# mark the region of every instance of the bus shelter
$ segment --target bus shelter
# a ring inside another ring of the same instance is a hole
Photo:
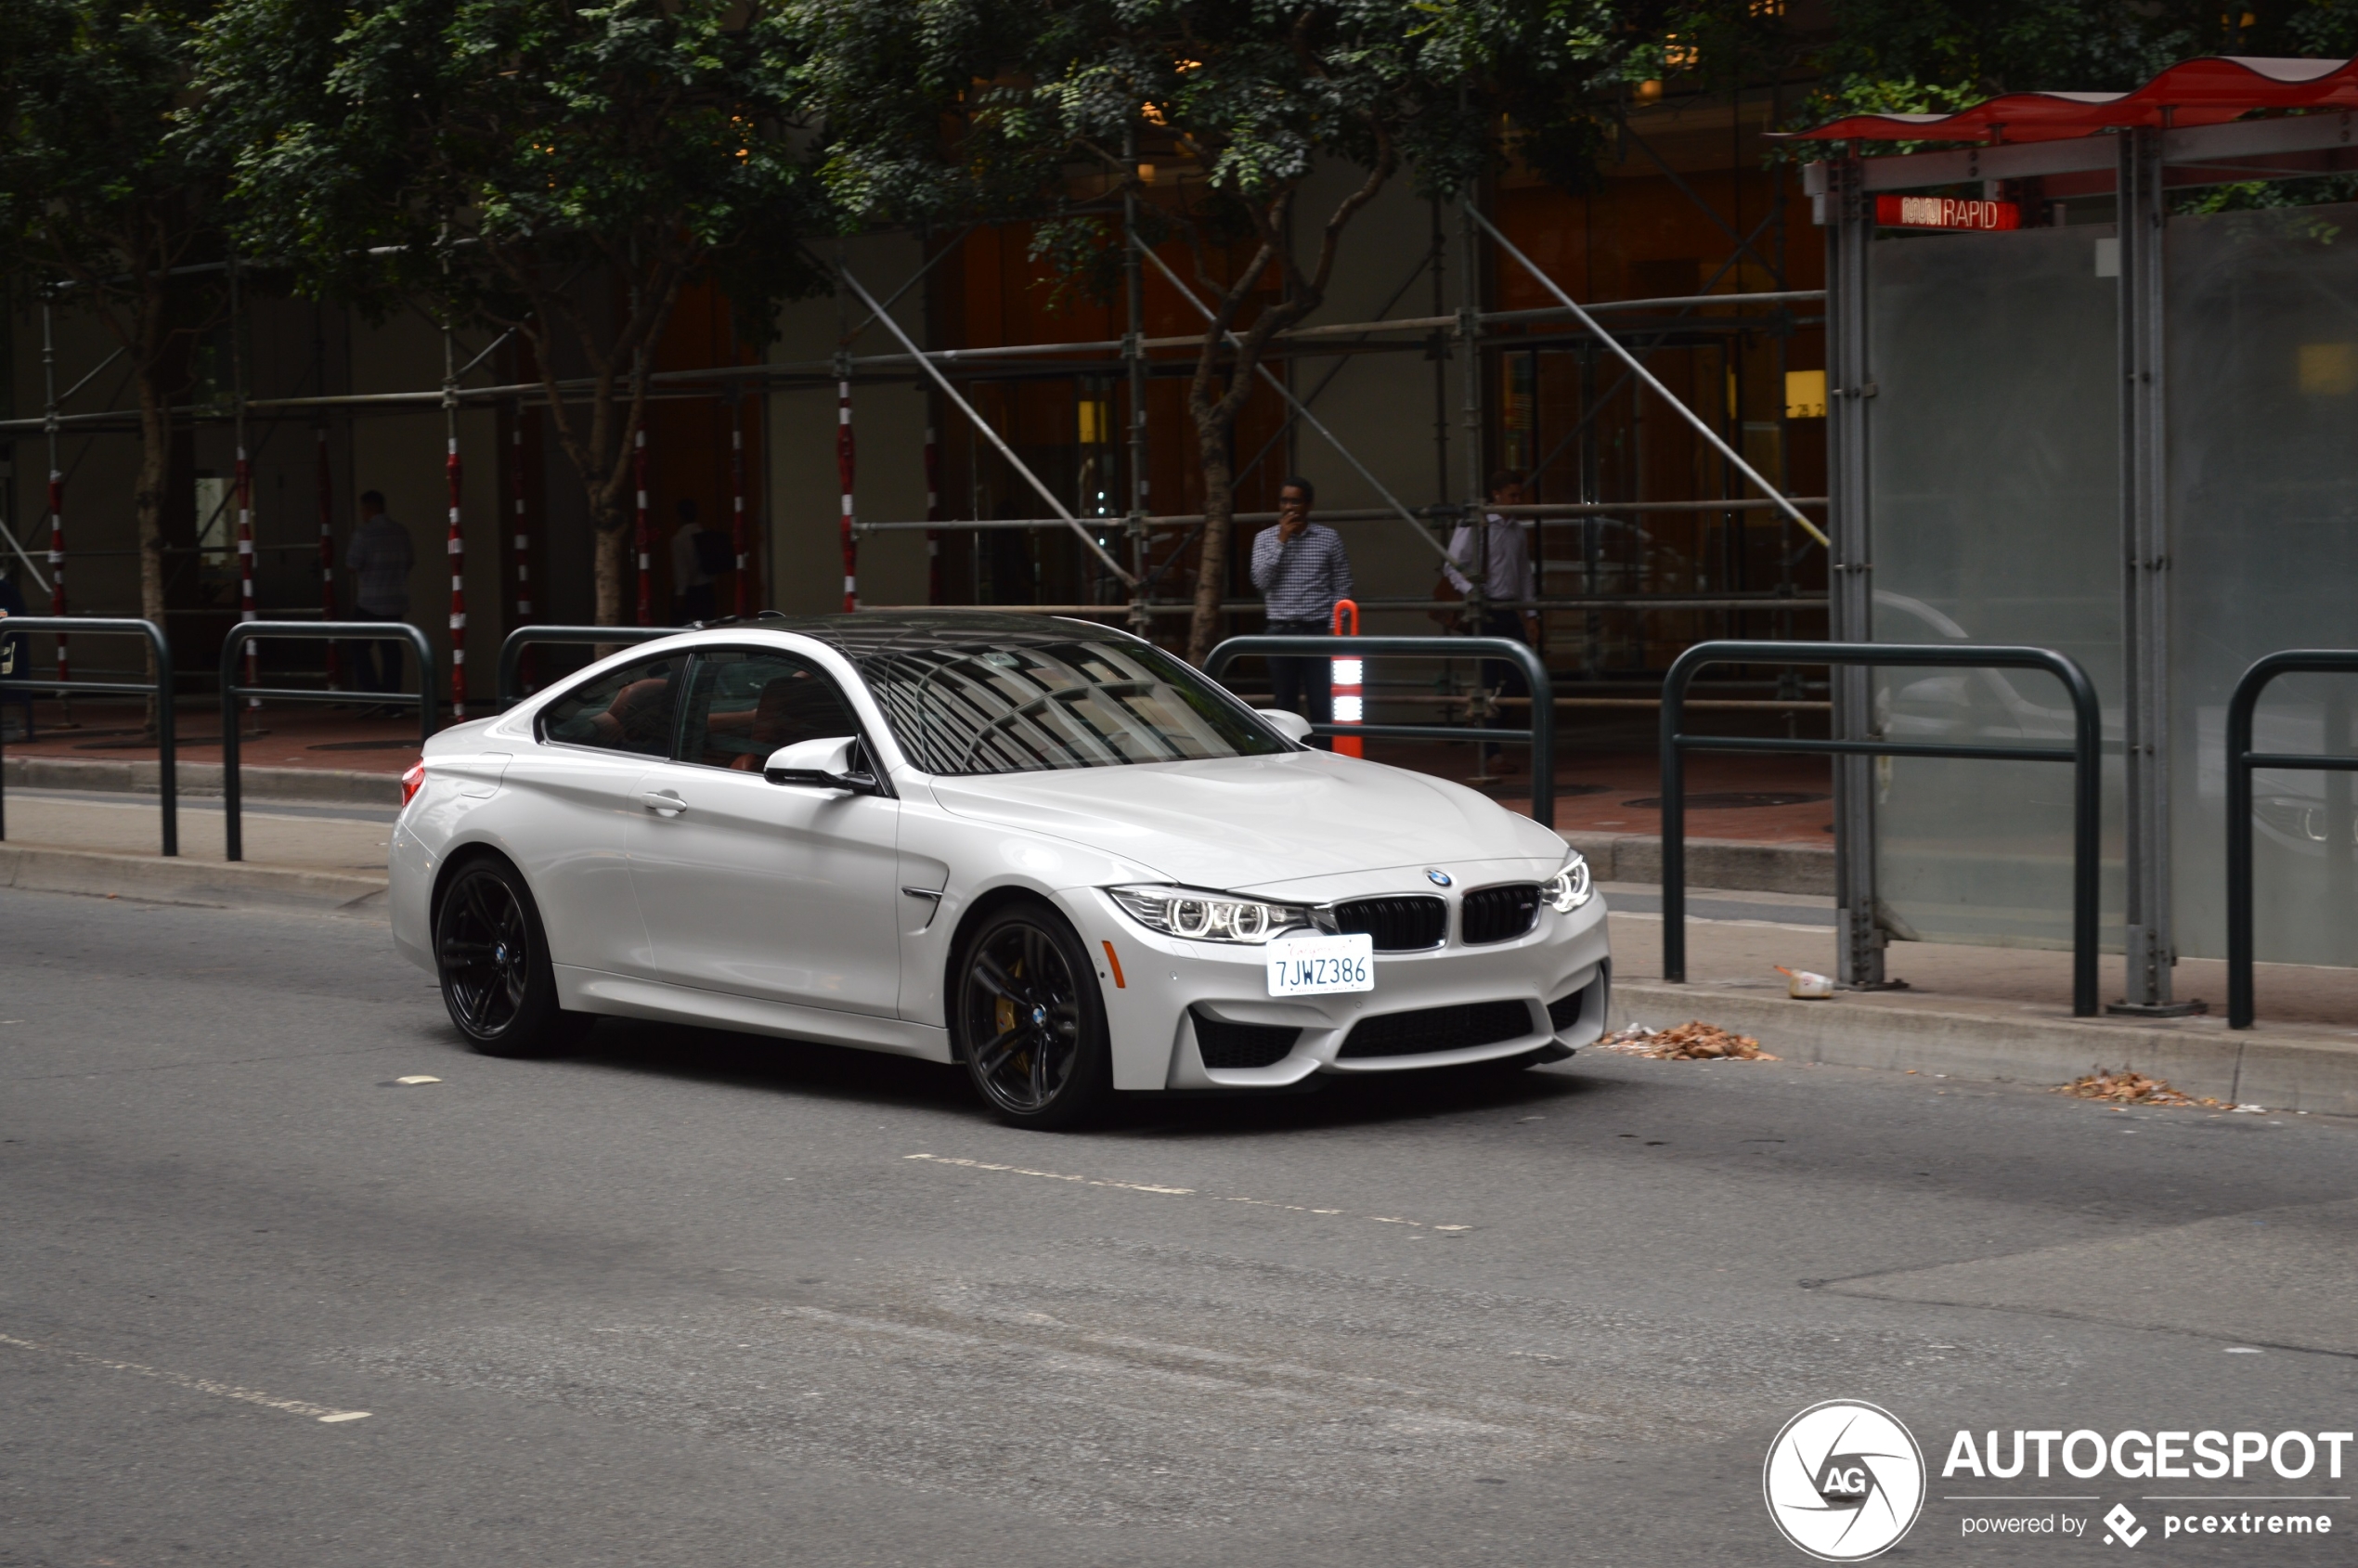
[[[2358,60],[2210,58],[2180,63],[2130,94],[2014,93],[1952,114],[1852,116],[1795,136],[1833,155],[1807,167],[1806,187],[1828,242],[1831,624],[1837,641],[2037,643],[2077,658],[2103,694],[2106,759],[2104,932],[2125,960],[2118,1011],[2167,1015],[2193,1007],[2170,985],[2176,957],[2224,954],[2225,707],[2237,677],[2259,656],[2291,647],[2358,647]],[[2071,805],[2065,771],[2030,763],[1844,758],[1835,771],[1842,978],[1880,986],[1889,940],[2068,946]],[[2358,831],[2349,773],[2261,773],[2256,790],[2259,956],[2286,963],[2358,965]],[[1837,670],[1833,722],[1843,738],[2068,741],[2072,714],[2058,683],[2036,672]],[[2358,691],[2346,676],[2282,680],[2259,714],[2258,748],[2281,753],[2351,750]]]

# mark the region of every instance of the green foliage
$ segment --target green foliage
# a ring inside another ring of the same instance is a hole
[[[102,310],[130,302],[171,266],[218,254],[218,237],[209,219],[224,181],[216,150],[185,122],[195,41],[208,6],[153,0],[130,5],[96,0],[0,0],[0,254],[12,271],[26,270],[80,280]]]
[[[173,276],[175,269],[219,257],[222,239],[215,221],[226,173],[222,153],[190,114],[195,43],[210,6],[192,0],[0,0],[0,267],[21,286],[71,281],[67,305],[94,314],[122,343],[136,391],[142,444],[134,491],[142,614],[155,619],[165,612],[162,518],[171,440],[169,406],[188,382],[188,342],[215,320],[222,303],[221,273]]]
[[[216,123],[237,147],[238,226],[250,247],[291,260],[305,291],[382,310],[421,293],[468,317],[515,323],[579,277],[611,277],[635,292],[658,291],[703,270],[725,274],[748,321],[765,324],[773,305],[810,282],[795,243],[810,223],[816,193],[794,149],[793,57],[771,11],[731,0],[374,0],[342,7],[304,0],[230,0],[208,32],[203,53]]]
[[[1817,58],[1824,79],[1801,118],[1814,122],[1848,112],[1944,110],[2008,91],[2121,91],[2134,87],[2173,62],[2206,55],[2283,56],[2349,53],[2358,41],[2358,0],[1834,0],[1834,33]]]
[[[1151,154],[1185,156],[1202,190],[1252,204],[1296,187],[1321,160],[1368,169],[1406,164],[1424,188],[1450,194],[1471,179],[1507,146],[1575,179],[1602,139],[1598,122],[1625,83],[1641,39],[1630,17],[1660,7],[1581,0],[787,0],[814,102],[823,106],[827,135],[823,175],[849,212],[872,219],[1052,214],[1076,172],[1124,177],[1124,132],[1135,130]]]

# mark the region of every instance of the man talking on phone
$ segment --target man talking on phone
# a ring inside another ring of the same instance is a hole
[[[1273,635],[1329,635],[1335,605],[1354,591],[1349,562],[1340,536],[1331,527],[1310,521],[1315,488],[1307,479],[1289,477],[1280,487],[1277,523],[1254,538],[1250,564],[1251,580],[1264,598],[1267,631]],[[1305,714],[1315,725],[1332,722],[1331,666],[1328,656],[1273,656],[1269,660],[1276,706]],[[1331,750],[1330,737],[1319,736],[1312,743]]]

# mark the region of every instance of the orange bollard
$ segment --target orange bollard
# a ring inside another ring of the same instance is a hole
[[[1364,680],[1364,661],[1356,657],[1337,657],[1330,660],[1330,668],[1334,723],[1360,724],[1365,722]],[[1332,629],[1335,636],[1359,635],[1359,608],[1354,600],[1338,600],[1333,612]],[[1364,758],[1364,739],[1357,736],[1336,736],[1333,748],[1338,754]],[[1348,611],[1349,631],[1344,630],[1345,611]]]

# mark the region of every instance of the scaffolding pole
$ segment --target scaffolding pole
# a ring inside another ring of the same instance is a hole
[[[726,404],[731,429],[732,541],[735,571],[735,614],[743,617],[754,614],[750,564],[751,546],[747,519],[743,431],[743,411],[739,398],[732,396]]]
[[[237,521],[236,538],[240,567],[240,622],[251,622],[258,619],[255,594],[256,554],[252,505],[251,467],[247,438],[247,392],[243,345],[241,299],[241,271],[234,252],[227,259],[228,319],[235,418],[235,452],[233,476]],[[257,640],[247,640],[245,646],[245,683],[250,687],[260,686]],[[263,704],[258,696],[249,696],[246,712],[257,712]]]
[[[839,537],[843,571],[842,610],[847,613],[857,611],[857,529],[855,509],[856,449],[852,416],[851,383],[847,368],[837,381],[837,422],[836,451],[840,494]]]
[[[1149,578],[1147,402],[1148,369],[1144,330],[1144,292],[1137,224],[1137,197],[1134,175],[1137,165],[1136,125],[1131,121],[1124,127],[1123,227],[1124,231],[1123,274],[1127,329],[1122,352],[1127,368],[1130,414],[1127,455],[1131,482],[1131,501],[1126,524],[1137,591],[1134,596],[1133,632],[1144,636],[1148,623],[1143,607],[1146,584]]]
[[[633,470],[635,487],[633,547],[636,565],[635,602],[635,622],[640,627],[653,626],[650,525],[646,439],[643,422],[634,434]]]
[[[323,422],[315,426],[316,482],[319,530],[318,550],[323,621],[338,619],[336,612],[332,523],[333,508],[333,486],[328,426]],[[340,689],[343,682],[337,644],[330,640],[324,647],[324,672],[330,689]]]
[[[47,557],[51,577],[45,585],[50,596],[52,616],[66,616],[65,556],[62,512],[64,475],[59,464],[58,434],[59,402],[56,393],[54,335],[49,295],[45,292],[43,302],[43,350],[45,381],[46,445],[46,496],[50,527],[50,544]],[[60,634],[55,638],[57,680],[70,680],[68,639]]]
[[[457,383],[463,371],[457,364],[455,337],[447,319],[444,326],[446,372],[443,402],[447,441],[447,530],[446,548],[449,573],[450,603],[448,620],[453,720],[464,720],[467,688],[465,663],[466,623],[463,574],[464,561],[462,532],[462,473],[459,439]],[[423,692],[431,681],[429,672],[421,671],[421,688]]]

